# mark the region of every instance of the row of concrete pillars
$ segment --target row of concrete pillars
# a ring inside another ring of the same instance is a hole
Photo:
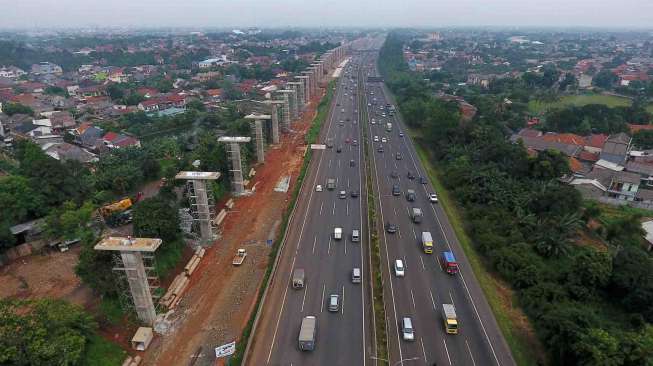
[[[287,82],[284,89],[278,90],[274,93],[274,98],[263,102],[269,106],[267,109],[270,114],[253,113],[244,118],[251,120],[254,138],[256,154],[258,163],[265,163],[265,143],[266,139],[264,125],[267,121],[271,121],[271,139],[273,144],[278,144],[280,140],[280,131],[288,133],[292,131],[292,121],[299,119],[302,113],[310,102],[311,98],[317,95],[321,84],[327,80],[328,73],[333,71],[344,59],[349,49],[349,45],[342,45],[323,54],[318,61],[314,63],[291,81]],[[241,167],[240,144],[251,142],[251,137],[221,137],[218,141],[229,144],[227,150],[231,162],[232,184],[234,194],[239,195],[244,193],[243,173]]]

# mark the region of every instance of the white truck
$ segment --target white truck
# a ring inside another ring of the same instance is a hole
[[[246,250],[242,248],[240,249],[238,249],[237,254],[233,257],[232,264],[235,266],[240,266],[244,261],[247,255]]]
[[[299,349],[303,351],[311,351],[315,349],[316,337],[317,324],[317,320],[315,316],[307,316],[302,319],[298,340],[299,345]]]

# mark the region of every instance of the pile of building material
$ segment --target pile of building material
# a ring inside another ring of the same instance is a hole
[[[197,247],[195,253],[184,268],[184,272],[178,274],[172,282],[167,291],[158,303],[165,306],[170,309],[174,308],[182,300],[182,295],[189,283],[189,276],[195,271],[199,264],[205,253],[205,249],[201,247]]]
[[[126,358],[122,365],[123,366],[139,366],[142,360],[141,356],[130,356]]]

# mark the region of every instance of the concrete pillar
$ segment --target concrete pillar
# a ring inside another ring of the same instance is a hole
[[[258,119],[254,121],[255,138],[257,159],[258,163],[264,163],[265,159],[264,154],[264,140],[263,125],[262,120]]]
[[[139,252],[133,252],[121,251],[120,253],[135,308],[138,318],[146,324],[152,326],[156,318],[156,313],[152,298],[145,268],[143,263],[142,254]]]
[[[272,126],[271,125],[272,138],[272,142],[275,144],[279,144],[280,142],[279,127],[279,114],[278,105],[281,104],[276,102],[278,101],[271,101],[270,105],[271,107],[271,120]]]

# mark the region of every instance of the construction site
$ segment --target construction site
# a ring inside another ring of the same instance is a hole
[[[321,59],[263,101],[246,101],[241,108],[247,112],[245,118],[251,123],[252,136],[221,136],[217,143],[224,144],[229,162],[229,176],[222,176],[219,172],[181,171],[173,178],[183,183],[183,193],[191,205],[181,216],[183,231],[192,235],[191,245],[183,251],[182,260],[167,278],[159,278],[155,271],[156,253],[163,241],[158,238],[131,237],[131,207],[143,198],[155,196],[164,182],[152,182],[134,197],[126,197],[102,207],[95,213],[97,221],[106,222],[108,228],[93,249],[109,253],[113,259],[113,271],[118,280],[121,307],[136,315],[137,320],[120,327],[103,324],[100,333],[126,350],[129,355],[123,365],[205,365],[222,364],[229,359],[216,357],[215,347],[240,341],[245,327],[255,311],[259,294],[263,289],[265,274],[274,259],[270,255],[279,240],[283,218],[291,209],[292,198],[308,147],[306,137],[316,115],[316,110],[337,67],[347,56],[347,46],[341,46],[322,55]],[[24,257],[3,267],[0,273],[0,297],[34,299],[47,297],[67,300],[92,311],[101,303],[75,273],[80,247],[67,248]],[[217,203],[208,192],[211,182],[223,179],[230,182],[231,194]],[[248,172],[243,170],[241,145],[250,143],[254,146],[255,158]]]

